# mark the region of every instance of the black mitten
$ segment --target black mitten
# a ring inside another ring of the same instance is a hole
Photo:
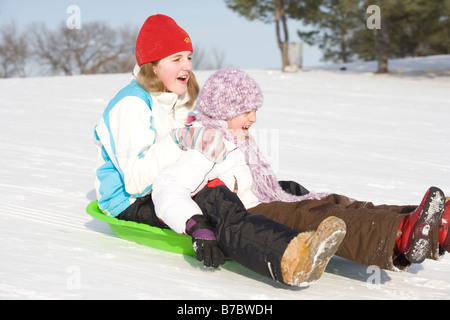
[[[204,266],[217,268],[221,265],[225,264],[225,260],[226,258],[222,250],[218,247],[218,243],[215,236],[211,226],[208,223],[203,215],[196,215],[187,221],[186,226],[186,233],[192,237],[193,247],[196,257],[199,262],[204,261]]]

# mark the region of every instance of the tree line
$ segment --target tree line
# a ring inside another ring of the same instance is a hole
[[[0,77],[4,78],[13,77],[25,77],[31,74],[40,76],[51,75],[67,75],[129,72],[133,67],[135,62],[134,55],[134,42],[136,38],[136,28],[125,27],[117,28],[111,28],[106,23],[98,22],[85,23],[80,30],[70,29],[64,24],[57,28],[49,30],[44,23],[33,23],[23,31],[19,31],[14,23],[0,27]]]
[[[136,62],[134,51],[136,38],[140,27],[127,25],[114,28],[103,22],[85,22],[81,28],[75,29],[68,28],[65,23],[54,29],[50,29],[43,23],[34,23],[21,32],[14,23],[6,25],[0,27],[0,78],[58,75],[67,75],[119,73],[131,72]],[[195,47],[196,54],[193,63],[195,69],[216,69],[224,67],[226,63],[224,52],[216,48],[212,48],[210,52],[199,46]]]
[[[296,34],[302,41],[310,45],[315,45],[323,50],[323,61],[346,62],[361,60],[378,60],[378,73],[388,72],[388,59],[450,53],[450,0],[256,0],[224,0],[228,8],[250,20],[257,20],[275,25],[276,44],[280,50],[283,71],[290,65],[288,50],[292,38],[288,30],[288,20],[301,21],[305,27]],[[55,29],[49,29],[42,23],[34,23],[24,31],[19,31],[14,23],[0,27],[0,78],[15,77],[24,77],[30,75],[63,75],[130,72],[135,64],[134,46],[139,28],[135,26],[125,26],[113,28],[102,22],[85,23],[79,30],[69,28],[64,24]],[[209,53],[197,46],[193,62],[195,69],[216,69],[226,66],[224,52],[216,49]],[[367,9],[375,6],[380,12],[371,12]]]
[[[388,60],[392,58],[412,57],[450,53],[450,0],[287,0],[224,0],[228,7],[242,16],[250,20],[258,20],[268,23],[274,23],[276,32],[277,44],[280,49],[283,68],[289,65],[287,50],[290,39],[287,26],[288,19],[300,21],[305,25],[305,30],[298,30],[297,35],[307,44],[319,46],[323,52],[323,60],[337,62],[349,62],[359,60],[378,60],[378,73],[388,72]],[[373,12],[368,12],[368,8],[375,5],[379,10],[377,16],[372,16]],[[368,23],[368,19],[380,21],[375,21],[379,27],[372,27]]]

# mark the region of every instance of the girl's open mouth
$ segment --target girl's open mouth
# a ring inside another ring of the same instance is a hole
[[[187,76],[182,76],[177,78],[177,80],[178,80],[184,84],[186,84],[189,78],[189,75],[185,75]]]

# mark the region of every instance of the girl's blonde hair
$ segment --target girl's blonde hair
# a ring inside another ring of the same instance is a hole
[[[168,91],[164,84],[157,76],[154,71],[153,67],[158,65],[159,61],[148,63],[140,66],[140,71],[137,80],[140,86],[146,90],[151,93],[160,92],[168,92]],[[198,94],[199,94],[200,88],[193,73],[192,72],[187,83],[187,92],[189,96],[189,100],[186,105],[189,107],[193,106]]]

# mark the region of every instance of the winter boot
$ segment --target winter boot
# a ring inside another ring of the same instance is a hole
[[[446,200],[444,210],[444,214],[441,220],[439,228],[439,243],[442,248],[443,249],[448,252],[450,252],[450,235],[449,230],[450,216],[450,197],[447,197]]]
[[[427,192],[417,209],[404,218],[399,226],[399,230],[396,241],[397,249],[412,263],[422,263],[425,259],[430,249],[430,238],[429,236],[432,230],[439,225],[444,212],[444,207],[445,197],[443,193],[439,188],[431,187]]]
[[[316,232],[305,232],[301,233],[290,242],[285,252],[281,261],[281,268],[283,280],[286,284],[294,286],[306,286],[318,280],[323,273],[330,259],[335,253],[343,240],[346,233],[346,227],[344,221],[335,217],[329,217],[320,224]]]

